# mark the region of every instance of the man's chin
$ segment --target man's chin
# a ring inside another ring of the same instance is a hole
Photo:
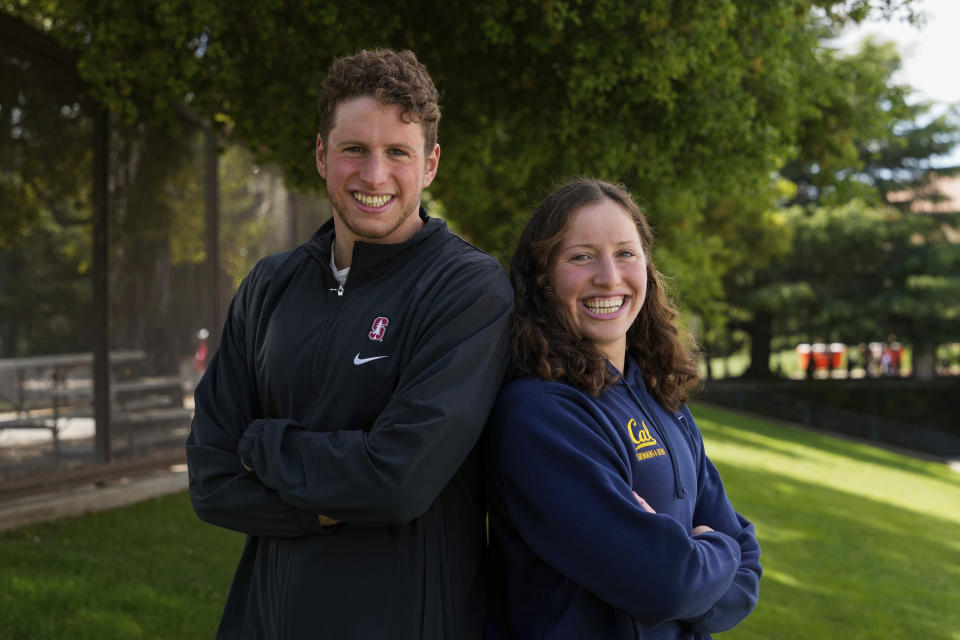
[[[371,243],[386,243],[399,242],[403,240],[393,238],[400,235],[399,231],[403,224],[390,224],[378,221],[358,221],[355,218],[349,222],[344,221],[343,225],[349,233],[357,241]]]

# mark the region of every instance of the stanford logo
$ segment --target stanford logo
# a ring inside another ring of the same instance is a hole
[[[370,332],[368,334],[370,340],[382,342],[386,332],[386,328],[389,323],[389,318],[381,316],[376,318],[373,322]]]

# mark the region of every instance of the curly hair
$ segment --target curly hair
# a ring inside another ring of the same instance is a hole
[[[377,49],[373,50],[363,50],[352,56],[339,58],[334,61],[325,80],[318,102],[318,131],[325,145],[333,125],[337,107],[342,102],[352,98],[368,96],[376,99],[380,104],[400,107],[402,121],[407,122],[420,122],[423,126],[426,153],[430,153],[438,139],[438,125],[441,117],[438,92],[424,65],[418,61],[414,53],[408,50]]]
[[[595,396],[620,378],[608,368],[606,358],[595,345],[582,340],[552,287],[548,271],[574,214],[583,208],[606,199],[621,207],[634,221],[646,256],[647,288],[643,306],[627,332],[627,350],[639,363],[647,388],[660,404],[676,412],[699,381],[691,336],[675,324],[677,310],[665,292],[661,274],[657,271],[651,256],[653,233],[643,213],[624,188],[596,179],[576,178],[556,188],[535,210],[524,229],[511,259],[511,279],[515,293],[511,357],[507,375],[509,379],[530,376],[551,380],[561,380]]]

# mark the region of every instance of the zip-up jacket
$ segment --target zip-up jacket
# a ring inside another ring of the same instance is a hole
[[[384,245],[356,242],[347,281],[341,288],[329,268],[334,225],[329,220],[304,246],[262,259],[241,285],[231,305],[218,350],[195,392],[195,415],[187,442],[191,502],[202,520],[249,535],[220,622],[218,638],[284,639],[345,638],[437,639],[477,637],[482,626],[484,517],[481,461],[473,451],[499,387],[506,361],[512,294],[506,275],[495,261],[450,232],[444,222],[421,213],[425,226],[407,242]],[[318,513],[342,522],[322,527]]]
[[[733,627],[752,611],[757,601],[761,573],[760,550],[751,524],[733,510],[718,473],[704,453],[702,438],[686,405],[677,413],[668,412],[647,392],[638,364],[628,355],[625,375],[596,398],[563,383],[526,378],[505,385],[493,409],[484,439],[490,489],[490,604],[484,636],[488,639],[700,639]],[[707,525],[716,531],[692,535],[696,525]],[[656,513],[645,511],[633,493],[643,497]]]

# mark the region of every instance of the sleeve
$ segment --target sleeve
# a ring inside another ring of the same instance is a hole
[[[186,446],[191,501],[198,516],[206,522],[251,535],[278,537],[297,537],[326,530],[318,522],[316,512],[300,509],[284,501],[277,492],[265,486],[253,472],[244,469],[236,452],[237,445],[258,412],[256,405],[257,391],[251,365],[248,361],[245,333],[256,297],[257,272],[256,268],[244,281],[231,304],[223,329],[220,344],[195,392],[195,412]]]
[[[403,369],[394,394],[369,431],[356,430],[312,431],[288,420],[254,421],[239,444],[238,453],[250,463],[265,486],[278,492],[284,502],[350,523],[405,523],[425,513],[476,444],[497,393],[506,365],[512,305],[512,290],[500,266],[486,262],[482,273],[467,268],[447,278],[441,287],[417,306],[426,315],[421,318],[418,341]]]
[[[499,470],[497,482],[508,516],[528,546],[548,564],[613,607],[624,611],[650,627],[668,620],[685,619],[704,614],[729,588],[740,560],[740,547],[728,536],[714,532],[695,537],[669,515],[648,513],[634,498],[624,444],[610,438],[600,424],[600,420],[577,399],[554,393],[545,393],[517,400],[494,418],[504,422],[493,428],[504,433],[498,447]]]
[[[740,547],[740,561],[732,584],[705,614],[693,620],[687,621],[692,630],[702,633],[717,633],[731,629],[748,616],[756,606],[759,596],[759,585],[762,573],[760,561],[760,549],[752,524],[735,511],[727,496],[718,470],[706,456],[702,437],[689,411],[685,409],[683,418],[692,425],[691,436],[699,445],[698,494],[693,525],[706,525],[733,538]]]

